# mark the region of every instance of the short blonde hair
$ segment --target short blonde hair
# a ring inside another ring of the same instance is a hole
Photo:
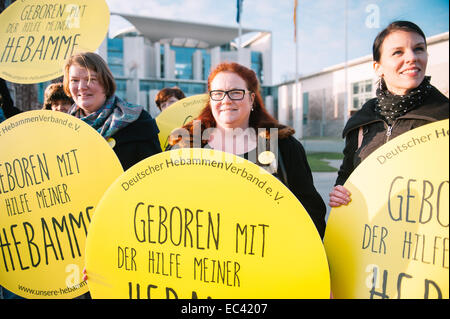
[[[98,54],[91,52],[79,52],[69,57],[64,66],[64,77],[63,84],[64,90],[67,95],[71,97],[69,86],[69,70],[72,65],[77,65],[85,68],[89,71],[90,70],[96,72],[100,83],[103,86],[105,93],[107,99],[114,95],[116,88],[116,84],[113,76],[107,64]]]

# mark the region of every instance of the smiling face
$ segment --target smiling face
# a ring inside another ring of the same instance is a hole
[[[210,87],[211,91],[218,90],[226,91],[234,89],[241,89],[246,91],[242,100],[231,100],[227,93],[221,101],[215,101],[210,98],[210,102],[212,113],[216,121],[217,127],[226,129],[231,128],[240,128],[245,129],[249,127],[249,119],[254,99],[254,93],[249,92],[245,80],[235,73],[226,71],[224,72],[219,72],[211,82]]]
[[[105,89],[99,80],[96,72],[87,69],[77,64],[72,64],[69,69],[69,89],[72,97],[76,104],[88,115],[95,112],[102,107],[106,100]]]
[[[374,68],[377,75],[384,78],[388,89],[392,93],[398,95],[404,95],[420,85],[424,78],[427,64],[428,56],[425,41],[422,36],[414,32],[400,31],[395,31],[388,35],[382,43],[380,61],[374,63]]]
[[[73,105],[64,100],[57,100],[53,102],[52,101],[51,108],[54,111],[58,111],[67,113],[71,107]]]
[[[178,100],[175,96],[171,96],[167,101],[161,103],[160,106],[160,110],[162,111],[164,110],[171,105],[178,101]]]

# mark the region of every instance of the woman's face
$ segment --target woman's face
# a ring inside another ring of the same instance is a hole
[[[244,97],[240,100],[231,100],[227,93],[221,101],[215,101],[210,98],[210,103],[213,115],[219,128],[239,128],[246,129],[249,125],[249,119],[254,99],[254,93],[249,92],[247,88],[246,83],[240,76],[232,72],[225,71],[217,74],[212,81],[210,85],[211,92],[215,90],[227,91],[235,89],[245,90]]]
[[[58,111],[62,112],[67,113],[70,108],[72,105],[66,101],[64,100],[58,100],[53,102],[52,101],[51,107],[52,111]]]
[[[160,103],[160,105],[161,111],[165,110],[168,107],[174,103],[178,101],[178,99],[174,96],[170,96],[172,97],[168,97],[170,98],[164,102]]]
[[[418,34],[414,32],[400,31],[394,31],[385,38],[381,46],[381,56],[379,62],[374,62],[374,68],[378,76],[383,77],[390,92],[397,95],[404,95],[420,85],[424,78],[427,64],[428,54],[426,48],[425,40]]]
[[[105,90],[100,83],[96,72],[87,69],[78,65],[74,64],[69,67],[69,89],[74,101],[87,115],[95,112],[102,107],[106,100]]]

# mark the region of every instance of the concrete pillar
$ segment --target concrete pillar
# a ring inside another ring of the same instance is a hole
[[[263,79],[263,85],[271,86],[272,84],[273,79],[272,70],[272,50],[270,49],[262,53],[262,59]]]
[[[211,69],[214,69],[221,61],[221,54],[220,47],[215,47],[213,48],[212,48],[210,52],[211,52],[210,57],[211,55]]]
[[[144,38],[144,42],[143,45],[144,49],[143,54],[143,61],[144,63],[142,67],[143,69],[143,77],[147,78],[152,77],[154,77],[155,69],[153,55],[153,48],[150,40]]]
[[[202,79],[203,59],[202,52],[199,50],[198,50],[194,52],[193,57],[193,67],[192,65],[193,71],[193,80],[196,80],[201,81]]]
[[[164,43],[164,78],[169,79],[175,79],[175,52],[170,49],[170,44],[168,43]]]
[[[156,105],[155,100],[156,96],[159,91],[154,89],[148,92],[149,96],[149,112],[152,117],[155,118],[161,113]]]
[[[273,97],[271,96],[266,96],[265,99],[265,107],[269,114],[270,114],[275,117],[277,117],[277,116],[274,112]]]
[[[295,81],[292,85],[292,95],[293,121],[293,125],[296,132],[295,135],[298,139],[302,139],[303,137],[303,103],[301,83],[299,81],[296,85]]]
[[[149,111],[148,98],[148,92],[144,91],[139,91],[139,105],[143,106],[146,111]]]
[[[126,91],[126,100],[130,103],[136,104],[140,104],[139,84],[139,80],[137,77],[137,72],[133,70],[133,72],[127,80]]]
[[[246,66],[247,68],[251,68],[251,50],[247,48],[240,48],[242,49],[238,50],[237,62],[242,65]]]
[[[276,116],[280,123],[285,124],[287,123],[288,111],[289,104],[288,101],[288,96],[289,90],[288,85],[283,85],[278,87],[278,112],[277,116]]]
[[[129,77],[132,75],[141,78],[145,77],[145,69],[148,64],[145,58],[145,54],[144,37],[125,37],[123,41],[124,53],[123,51],[124,61],[124,76]],[[136,69],[136,75],[134,75],[134,69]]]
[[[161,79],[161,54],[160,43],[158,42],[154,44],[154,46],[153,50],[154,54],[153,59],[154,57],[155,74],[154,76],[159,79],[160,77]]]

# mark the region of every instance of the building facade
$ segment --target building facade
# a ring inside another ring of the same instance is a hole
[[[154,101],[159,90],[166,87],[178,86],[188,96],[206,93],[207,78],[211,69],[223,61],[234,61],[253,69],[257,75],[263,88],[263,92],[271,93],[272,79],[271,63],[272,57],[272,32],[252,29],[242,29],[241,34],[248,40],[242,41],[240,48],[237,39],[239,32],[237,28],[176,21],[121,14],[116,14],[129,21],[134,26],[121,31],[105,39],[97,51],[107,62],[112,71],[117,83],[117,95],[130,102],[142,105],[155,117],[160,113]],[[270,95],[265,101],[269,109],[273,109],[272,99]]]
[[[223,61],[232,61],[240,63],[254,70],[260,80],[263,99],[267,110],[282,123],[293,127],[296,131],[295,136],[300,139],[311,137],[340,137],[343,128],[349,117],[363,105],[365,101],[375,96],[376,84],[378,80],[373,70],[372,56],[369,55],[327,68],[319,72],[301,77],[296,81],[289,81],[274,85],[272,77],[272,35],[270,31],[251,29],[241,29],[244,40],[239,47],[239,29],[233,27],[201,24],[113,13],[126,19],[134,26],[105,38],[97,51],[109,64],[117,83],[117,95],[132,103],[142,105],[154,118],[160,113],[153,100],[160,89],[167,87],[178,86],[188,96],[206,93],[207,78],[210,70]],[[447,96],[449,95],[449,32],[427,38],[429,56],[427,70],[427,75],[431,76],[431,83]],[[38,84],[39,101],[43,101],[43,92],[49,82]]]
[[[375,96],[376,84],[378,80],[373,70],[372,56],[369,55],[327,68],[319,72],[301,77],[296,81],[290,81],[274,85],[272,79],[272,35],[270,31],[243,29],[242,34],[247,35],[246,40],[239,46],[237,42],[238,28],[227,27],[118,14],[129,21],[134,27],[122,31],[105,40],[97,51],[108,63],[117,81],[117,94],[128,101],[142,105],[155,117],[160,113],[154,102],[157,92],[165,87],[178,86],[189,96],[206,93],[206,81],[211,68],[223,61],[235,61],[253,69],[260,80],[263,98],[268,111],[281,122],[294,128],[298,139],[310,137],[339,137],[348,118],[368,100]],[[429,56],[427,74],[431,76],[431,83],[448,96],[449,92],[449,32],[427,38]]]

